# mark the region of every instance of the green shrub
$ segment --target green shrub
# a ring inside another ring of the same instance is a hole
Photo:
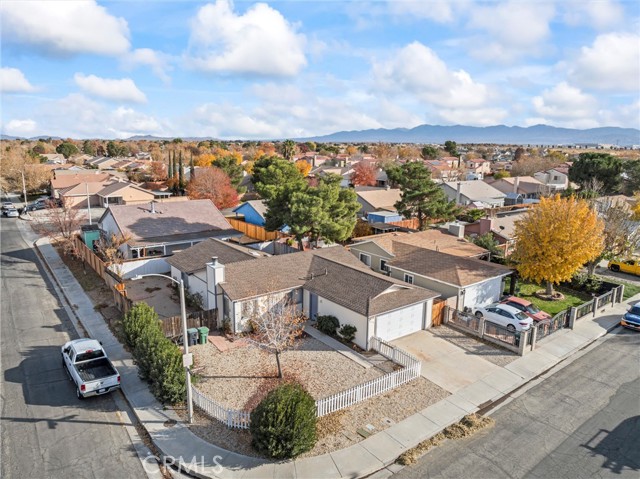
[[[587,273],[579,272],[574,275],[569,283],[569,287],[576,290],[585,292],[590,293],[597,293],[600,289],[602,285],[602,280],[598,277],[594,275],[588,275]]]
[[[316,427],[316,408],[314,399],[299,384],[284,384],[269,393],[251,413],[250,431],[252,436],[252,445],[258,451],[272,458],[281,459],[293,458],[313,448],[317,440]]]
[[[332,336],[335,336],[337,330],[340,324],[338,319],[334,316],[330,315],[321,315],[317,317],[317,329],[325,334]]]
[[[339,335],[346,341],[348,342],[352,342],[355,338],[356,332],[357,332],[357,328],[355,326],[346,324],[341,327],[339,331]]]
[[[140,377],[151,381],[151,391],[160,402],[167,403],[176,403],[184,400],[186,391],[185,384],[185,373],[182,363],[182,353],[180,348],[165,337],[156,313],[151,307],[144,303],[138,303],[132,307],[123,320],[123,329],[126,343],[130,346],[137,365]]]

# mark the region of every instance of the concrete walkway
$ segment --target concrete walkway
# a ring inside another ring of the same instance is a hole
[[[121,373],[123,391],[138,418],[149,434],[156,447],[166,456],[177,461],[181,458],[183,469],[198,477],[227,478],[310,478],[314,479],[367,476],[393,463],[401,453],[434,435],[448,425],[460,420],[464,415],[486,407],[496,400],[534,378],[603,335],[618,324],[621,315],[629,305],[640,299],[640,295],[599,313],[595,319],[583,319],[578,321],[574,330],[564,330],[542,340],[536,350],[514,361],[504,368],[497,367],[474,381],[460,386],[451,396],[388,428],[348,448],[316,457],[276,463],[233,453],[206,442],[193,434],[179,419],[174,411],[164,409],[149,392],[147,385],[139,379],[131,357],[111,334],[100,314],[95,311],[92,303],[46,239],[42,239],[35,244],[78,318],[90,336],[103,342],[105,348]],[[27,223],[22,222],[21,229],[26,240],[31,244],[38,238],[30,229]],[[469,363],[467,354],[456,359],[458,368],[465,369]]]

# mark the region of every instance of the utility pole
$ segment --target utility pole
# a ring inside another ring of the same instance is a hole
[[[87,206],[89,221],[89,225],[92,225],[91,211],[90,202],[89,191],[88,186],[88,182],[85,183],[86,187]]]

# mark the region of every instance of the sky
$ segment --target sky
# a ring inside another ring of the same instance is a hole
[[[341,131],[380,128],[411,128],[421,124],[487,126],[499,124],[525,126],[540,124],[583,129],[603,126],[640,127],[640,0],[532,0],[480,2],[472,0],[374,1],[328,1],[298,0],[265,2],[217,0],[212,2],[180,1],[59,1],[1,0],[0,5],[1,48],[0,77],[2,134],[24,137],[43,135],[77,138],[125,138],[135,135],[210,137],[225,139],[276,139],[309,137]]]

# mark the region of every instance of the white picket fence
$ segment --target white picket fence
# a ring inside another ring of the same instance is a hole
[[[193,403],[210,417],[216,419],[225,424],[230,428],[245,429],[249,429],[250,419],[250,412],[225,408],[210,398],[205,395],[193,386],[191,386],[192,392]]]
[[[379,338],[373,337],[370,344],[372,348],[395,363],[404,366],[403,369],[386,374],[380,377],[316,401],[317,417],[321,417],[356,404],[375,396],[385,393],[401,385],[420,377],[421,365],[420,361],[408,353],[389,344]]]
[[[419,377],[421,369],[420,361],[408,353],[395,347],[379,338],[375,337],[371,339],[371,347],[380,354],[386,357],[395,363],[400,365],[404,368],[390,373],[327,397],[316,401],[316,417],[321,417],[356,404],[394,389]],[[250,412],[225,408],[192,386],[193,400],[194,404],[209,416],[225,424],[230,428],[248,429],[250,424]]]

